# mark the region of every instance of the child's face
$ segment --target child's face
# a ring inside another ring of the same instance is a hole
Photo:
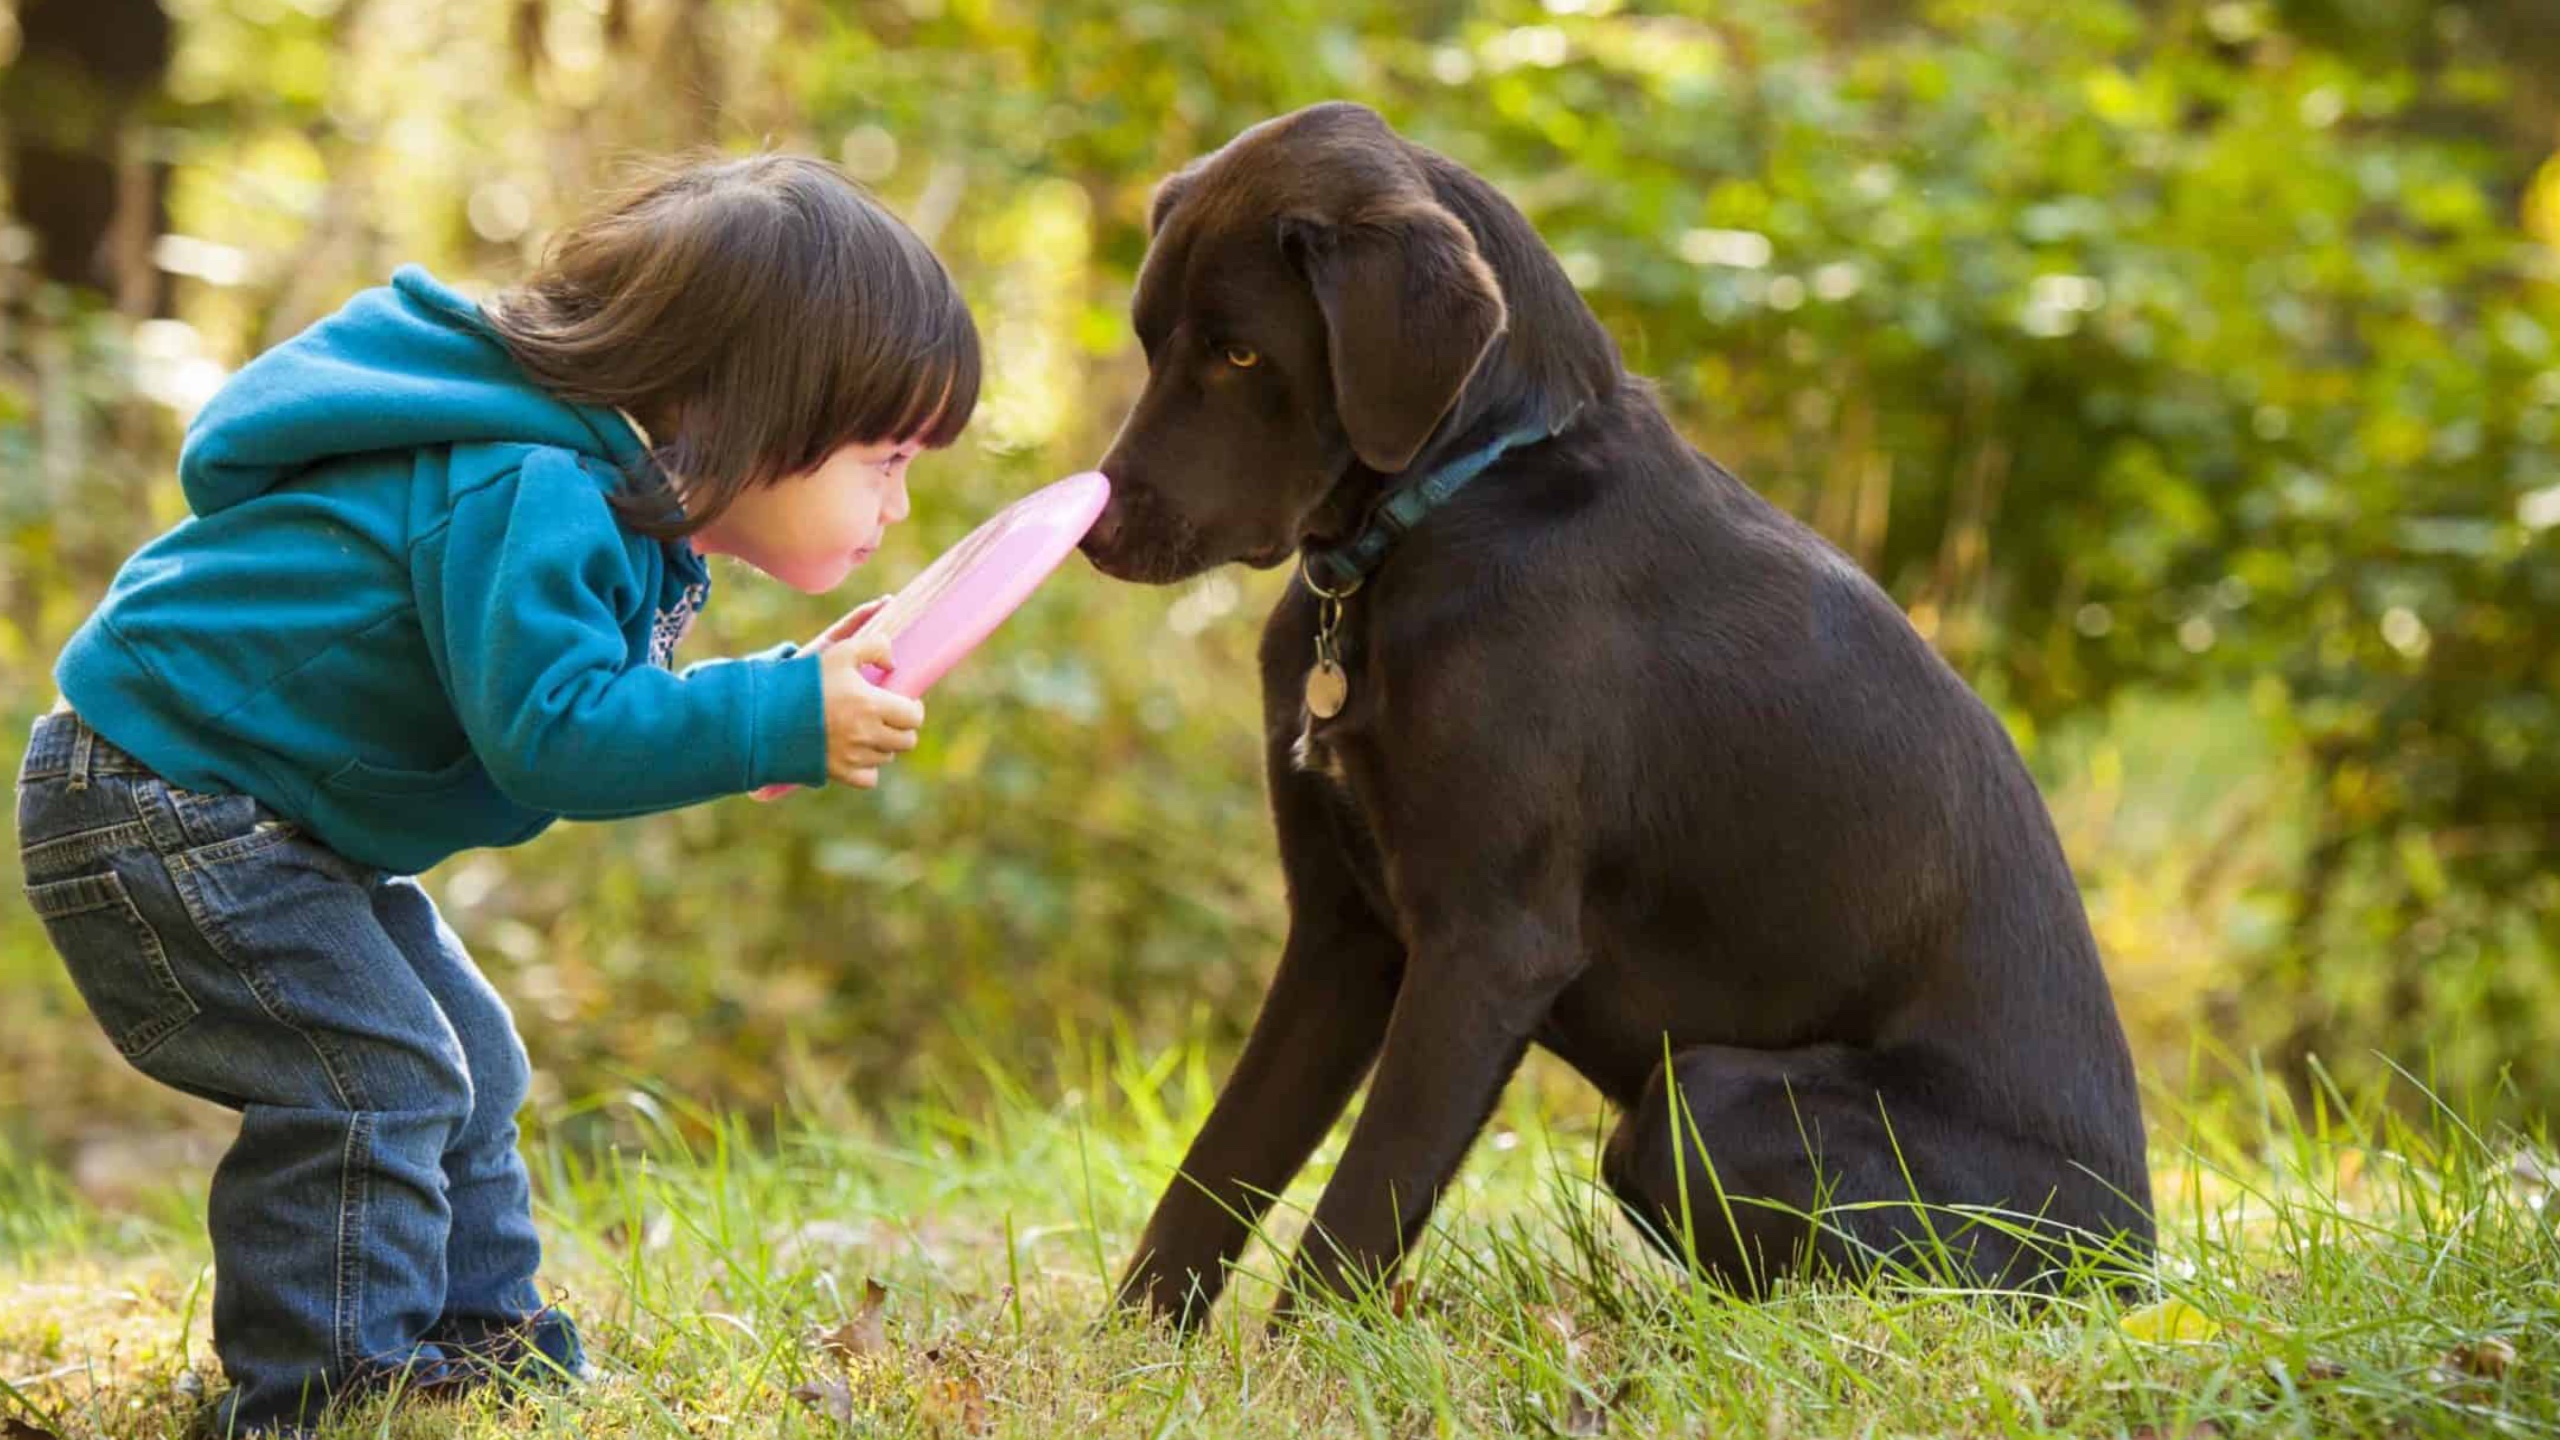
[[[848,444],[839,448],[814,468],[741,494],[718,519],[691,538],[698,553],[731,555],[804,592],[814,594],[834,589],[878,547],[887,526],[903,521],[910,512],[905,469],[921,445],[913,439]]]

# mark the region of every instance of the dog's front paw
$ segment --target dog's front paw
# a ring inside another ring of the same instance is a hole
[[[1115,1300],[1115,1310],[1122,1315],[1137,1314],[1154,1323],[1168,1323],[1182,1332],[1194,1331],[1205,1321],[1215,1302],[1223,1275],[1214,1280],[1193,1269],[1141,1261],[1124,1277]]]

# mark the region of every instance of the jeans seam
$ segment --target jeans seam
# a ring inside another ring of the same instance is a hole
[[[341,1371],[350,1371],[365,1358],[359,1352],[362,1318],[361,1254],[364,1240],[365,1214],[369,1204],[369,1169],[358,1159],[359,1151],[369,1155],[373,1117],[369,1112],[351,1112],[342,1158],[337,1235],[337,1293],[333,1298],[333,1345]]]
[[[211,949],[242,979],[267,1015],[303,1039],[318,1059],[340,1103],[352,1113],[370,1109],[363,1087],[345,1067],[342,1057],[315,1032],[287,1013],[290,1009],[262,968],[247,962],[202,897],[193,868],[184,863],[184,856],[164,857],[164,862],[188,916]]]
[[[93,777],[112,775],[135,777],[156,776],[154,772],[136,762],[93,756],[87,772]],[[36,769],[37,761],[29,759],[15,777],[22,784],[66,779],[73,773],[67,763],[46,765]]]
[[[21,862],[25,873],[32,876],[79,864],[121,850],[144,848],[150,844],[149,830],[141,821],[135,820],[73,832],[21,847]]]
[[[280,822],[261,821],[258,828],[246,834],[189,848],[169,857],[172,867],[200,868],[237,861],[257,854],[272,846],[293,839],[297,832]]]

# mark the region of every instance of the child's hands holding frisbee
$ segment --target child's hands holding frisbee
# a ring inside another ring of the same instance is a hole
[[[990,634],[1069,555],[1107,505],[1110,482],[1099,472],[1086,472],[1058,481],[1009,505],[935,559],[895,596],[858,607],[812,642],[821,657],[831,778],[866,790],[877,785],[879,768],[897,753],[914,747],[923,709],[914,701]],[[794,787],[783,784],[752,792],[758,800],[770,800]],[[857,636],[868,625],[877,633]]]
[[[879,596],[858,606],[830,625],[802,648],[803,653],[823,653],[853,635],[893,597]],[[750,792],[752,798],[760,802],[771,802],[802,787],[792,784],[778,784],[763,787]],[[832,740],[833,727],[830,719],[830,735]]]
[[[880,767],[918,743],[917,730],[925,717],[922,703],[877,687],[861,672],[864,665],[887,667],[891,658],[887,638],[874,635],[828,645],[821,656],[830,779],[862,789],[877,787]]]

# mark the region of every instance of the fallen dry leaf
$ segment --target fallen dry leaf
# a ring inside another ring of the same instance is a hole
[[[791,1393],[792,1397],[848,1427],[852,1424],[853,1400],[849,1386],[840,1378],[827,1377],[796,1387]]]
[[[816,1342],[823,1351],[847,1359],[864,1358],[888,1354],[889,1346],[885,1331],[884,1309],[888,1291],[879,1281],[867,1278],[864,1284],[864,1294],[852,1317],[842,1325],[818,1335]]]
[[[917,1404],[918,1416],[936,1432],[957,1432],[974,1435],[986,1433],[994,1424],[983,1386],[962,1356],[950,1355],[938,1348],[925,1353],[924,1359],[935,1368],[920,1381]]]
[[[2221,1331],[2220,1323],[2183,1299],[2170,1298],[2125,1314],[2120,1321],[2120,1330],[2133,1338],[2154,1343],[2198,1343],[2214,1339]]]
[[[2491,1336],[2454,1347],[2446,1356],[2447,1363],[2470,1375],[2493,1380],[2504,1379],[2515,1362],[2515,1351],[2511,1342],[2502,1337]]]
[[[987,1433],[994,1423],[980,1382],[970,1376],[940,1376],[927,1382],[920,1399],[919,1412],[927,1424],[938,1430],[959,1432],[973,1435]]]

